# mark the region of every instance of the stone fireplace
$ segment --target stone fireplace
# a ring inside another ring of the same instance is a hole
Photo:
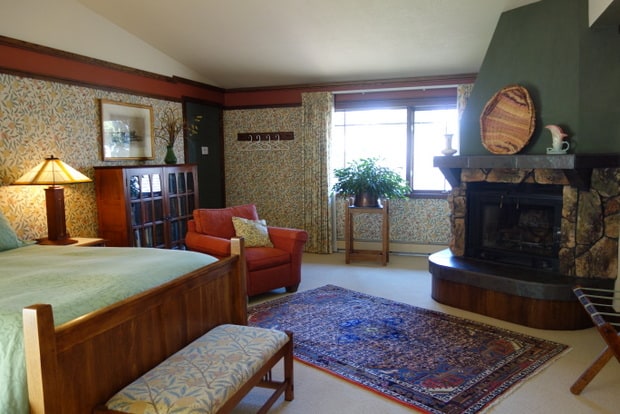
[[[433,297],[440,302],[519,323],[546,329],[574,329],[590,326],[589,321],[572,294],[572,287],[577,284],[594,287],[612,288],[618,272],[618,241],[620,210],[620,157],[613,155],[580,155],[569,154],[549,156],[481,156],[435,157],[435,165],[440,168],[454,188],[449,196],[451,233],[450,251],[431,256],[430,267],[433,278]],[[504,307],[513,307],[514,312]]]
[[[561,212],[557,254],[558,266],[551,268],[547,266],[531,266],[556,271],[565,275],[589,278],[616,278],[618,265],[618,218],[620,203],[620,174],[617,168],[594,168],[590,171],[592,184],[586,188],[583,184],[581,189],[571,185],[562,170],[548,169],[503,169],[464,169],[461,174],[462,184],[455,188],[449,198],[452,231],[451,250],[457,256],[476,256],[466,244],[467,235],[473,233],[467,229],[467,200],[468,188],[474,185],[477,189],[484,188],[480,184],[494,185],[494,189],[501,188],[496,184],[501,184],[508,191],[509,186],[517,186],[526,183],[534,183],[540,186],[560,188],[561,202]],[[514,203],[518,203],[519,193],[506,194],[512,198]],[[544,203],[551,203],[553,196],[549,194],[544,194]]]
[[[434,158],[437,166],[453,187],[450,197],[452,238],[449,249],[431,256],[428,263],[433,279],[432,296],[441,303],[521,324],[544,329],[577,329],[592,325],[589,318],[575,299],[571,286],[578,284],[590,287],[613,288],[618,272],[618,224],[620,208],[620,108],[618,101],[620,60],[616,58],[619,47],[620,0],[610,1],[598,15],[592,15],[588,0],[544,0],[502,13],[459,122],[460,156]],[[492,154],[483,144],[480,118],[486,105],[496,92],[508,85],[521,85],[529,91],[535,111],[535,127],[526,145],[515,154]],[[570,154],[546,155],[550,137],[544,126],[558,124],[568,135]],[[488,216],[472,226],[468,214],[477,208]],[[536,195],[526,201],[526,209],[522,209],[522,196],[530,190],[548,199],[539,202]],[[473,192],[481,193],[484,203],[477,207],[468,199]]]

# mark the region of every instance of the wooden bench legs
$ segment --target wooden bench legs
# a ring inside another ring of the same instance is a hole
[[[257,387],[273,389],[274,391],[266,402],[260,408],[256,414],[265,414],[283,393],[285,401],[292,401],[294,397],[293,358],[293,337],[291,332],[286,332],[289,336],[289,342],[264,365],[262,369],[222,406],[218,413],[228,413],[249,393],[252,388]],[[272,370],[279,360],[283,360],[283,365],[284,377],[282,381],[277,381],[272,378]]]

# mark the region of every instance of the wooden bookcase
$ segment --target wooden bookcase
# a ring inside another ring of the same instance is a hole
[[[187,221],[192,218],[193,210],[198,206],[198,186],[196,168],[195,164],[180,164],[174,165],[95,167],[95,183],[98,214],[99,237],[107,240],[106,246],[135,247],[150,247],[176,249],[185,249],[184,239],[187,232]]]

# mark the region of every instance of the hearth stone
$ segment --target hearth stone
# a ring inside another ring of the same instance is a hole
[[[610,289],[614,287],[614,280],[598,278],[578,278],[550,272],[492,263],[464,257],[456,257],[447,249],[429,256],[429,269],[432,275],[432,298],[440,303],[507,321],[540,329],[559,330],[572,330],[588,328],[592,326],[591,320],[577,300],[572,291],[573,285]]]

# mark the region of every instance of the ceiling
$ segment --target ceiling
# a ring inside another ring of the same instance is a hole
[[[206,83],[226,89],[362,81],[476,73],[479,69],[501,13],[539,0],[191,0],[77,0],[82,4],[201,75]]]

